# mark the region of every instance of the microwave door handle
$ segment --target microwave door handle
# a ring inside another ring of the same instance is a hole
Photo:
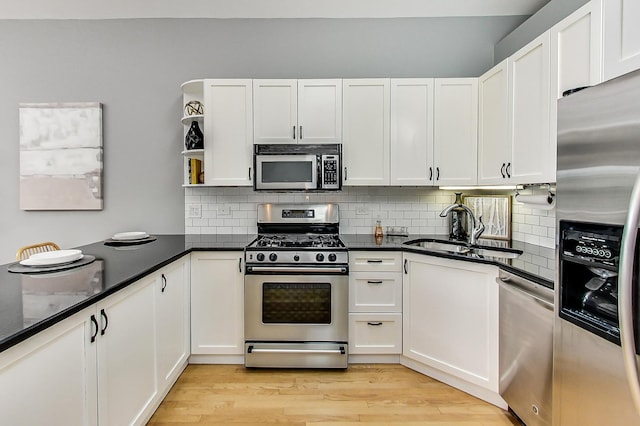
[[[640,381],[638,370],[634,333],[632,289],[636,240],[638,232],[638,224],[640,217],[640,174],[637,175],[629,203],[628,213],[623,230],[619,261],[619,292],[618,309],[620,318],[620,327],[621,345],[626,374],[631,393],[637,411],[640,415]]]

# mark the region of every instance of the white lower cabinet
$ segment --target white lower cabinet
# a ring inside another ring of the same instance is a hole
[[[188,275],[189,255],[148,276],[0,354],[0,410],[3,420],[12,425],[122,425],[146,423],[186,365],[188,347]],[[171,297],[172,301],[164,300],[163,296]]]
[[[402,349],[402,293],[401,252],[369,251],[355,251],[350,253],[349,298],[349,345],[350,361],[355,362],[359,361],[352,355],[396,355],[395,362]],[[360,362],[379,361],[385,361],[378,358],[363,358]]]
[[[91,323],[90,316],[96,312],[95,307],[84,310],[0,354],[0,411],[3,425],[97,425],[97,400],[96,345],[90,342],[91,335],[96,331],[96,326]]]
[[[192,252],[191,265],[191,344],[192,362],[229,363],[243,363],[241,356],[244,354],[244,292],[243,251],[220,251],[206,252]],[[193,355],[208,355],[219,356],[199,359]]]
[[[403,364],[501,407],[507,408],[498,393],[498,287],[495,280],[499,272],[495,266],[458,261],[410,253],[404,253],[405,271],[403,287]]]
[[[98,405],[99,423],[105,425],[141,424],[146,420],[144,416],[152,413],[154,399],[158,393],[158,384],[156,372],[157,359],[154,328],[154,278],[152,277],[117,293],[97,304],[97,313],[100,329],[97,341],[98,363]]]

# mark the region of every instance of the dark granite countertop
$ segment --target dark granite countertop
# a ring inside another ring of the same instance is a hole
[[[24,274],[12,273],[8,271],[10,264],[0,266],[0,352],[80,311],[194,250],[241,250],[254,239],[256,235],[157,235],[157,240],[146,244],[121,247],[106,246],[102,241],[79,247],[84,254],[96,256],[96,262],[76,268],[58,272],[35,274]]]
[[[448,241],[448,235],[410,235],[405,237],[385,236],[379,245],[372,235],[341,234],[341,239],[349,250],[403,250],[411,252],[427,254],[439,257],[482,263],[493,264],[503,269],[550,288],[554,287],[555,271],[555,250],[548,248],[518,241],[509,241],[482,239],[478,240],[479,245],[501,248],[510,248],[523,251],[522,255],[515,259],[497,258],[484,258],[472,257],[462,254],[451,254],[417,248],[411,248],[403,245],[404,242],[419,239],[432,239]]]
[[[156,235],[157,240],[143,245],[120,247],[106,246],[102,241],[78,247],[84,254],[96,256],[96,261],[87,265],[64,271],[40,274],[17,274],[8,271],[10,264],[0,266],[0,352],[42,331],[68,317],[90,306],[147,275],[156,271],[192,251],[231,250],[241,250],[255,239],[256,235]],[[548,286],[552,286],[554,265],[554,250],[518,242],[512,242],[506,246],[523,250],[523,254],[517,259],[500,261],[468,258],[462,255],[445,254],[403,247],[402,243],[412,239],[425,238],[448,239],[440,235],[412,235],[408,237],[385,237],[380,245],[376,244],[372,235],[345,235],[340,236],[350,250],[403,250],[461,260],[495,264],[500,267]],[[504,246],[505,242],[494,242],[487,240],[481,243]]]

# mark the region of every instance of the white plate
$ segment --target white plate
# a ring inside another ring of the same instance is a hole
[[[31,266],[53,266],[72,262],[81,259],[83,255],[81,250],[74,249],[72,250],[58,250],[47,252],[39,253],[32,255],[27,259],[20,261],[20,265]]]
[[[137,231],[135,232],[124,232],[115,234],[112,238],[114,240],[120,240],[124,241],[129,240],[134,240],[141,239],[145,238],[149,236],[146,232]]]

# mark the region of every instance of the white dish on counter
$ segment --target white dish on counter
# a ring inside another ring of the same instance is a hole
[[[71,249],[69,250],[56,250],[48,252],[38,253],[32,255],[27,259],[20,261],[20,264],[26,266],[54,266],[68,263],[76,261],[83,257],[82,251],[77,249]]]
[[[134,231],[132,232],[124,232],[113,235],[112,239],[115,240],[120,241],[137,240],[146,238],[149,236],[146,232],[140,231]]]

